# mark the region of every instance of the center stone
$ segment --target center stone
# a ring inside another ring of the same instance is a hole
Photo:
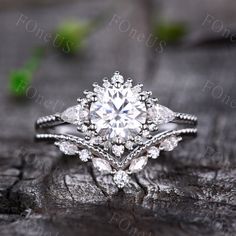
[[[117,137],[126,142],[129,138],[134,137],[141,131],[143,125],[146,121],[147,114],[146,107],[144,102],[139,101],[139,95],[133,92],[131,88],[127,88],[122,85],[120,89],[113,86],[100,91],[97,95],[98,100],[91,104],[90,111],[90,115],[91,123],[96,124],[96,129],[103,138],[104,136],[108,139],[113,139]]]

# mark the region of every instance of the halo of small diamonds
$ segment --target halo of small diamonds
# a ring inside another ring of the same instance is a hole
[[[157,131],[157,125],[171,121],[174,117],[174,112],[173,112],[167,108],[157,104],[157,99],[153,99],[150,97],[152,93],[149,91],[142,91],[142,85],[140,84],[133,86],[131,78],[125,81],[123,77],[119,72],[115,72],[111,80],[105,79],[103,81],[103,85],[101,86],[96,83],[93,84],[93,91],[84,91],[86,98],[84,99],[78,99],[79,105],[69,108],[61,114],[61,119],[69,123],[76,125],[79,131],[86,134],[86,139],[92,143],[100,146],[107,151],[117,157],[119,157],[131,150],[136,146],[141,144],[151,137],[150,132]]]

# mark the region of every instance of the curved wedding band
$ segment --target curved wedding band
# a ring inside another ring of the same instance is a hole
[[[104,174],[112,174],[114,182],[119,189],[129,184],[129,175],[141,171],[146,165],[149,158],[156,159],[162,151],[172,151],[186,136],[193,136],[197,134],[197,116],[174,112],[168,108],[158,104],[158,99],[151,97],[152,92],[142,91],[141,83],[133,87],[131,79],[126,80],[116,71],[111,79],[103,79],[103,87],[94,82],[94,91],[85,91],[85,98],[78,99],[78,105],[70,107],[63,112],[39,118],[36,122],[36,140],[41,140],[53,142],[65,155],[77,155],[84,162],[91,160],[94,167]]]

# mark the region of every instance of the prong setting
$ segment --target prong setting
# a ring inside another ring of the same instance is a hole
[[[130,89],[135,94],[137,94],[138,100],[141,103],[145,104],[146,109],[151,109],[154,103],[159,99],[151,98],[152,92],[150,91],[142,91],[143,86],[142,84],[138,84],[132,87],[133,80],[129,78],[125,81],[122,75],[117,71],[116,71],[110,81],[106,78],[103,79],[103,85],[102,87],[96,82],[93,83],[94,91],[92,92],[85,90],[84,93],[86,97],[87,101],[87,107],[91,108],[90,107],[98,101],[98,94],[103,94],[107,89],[112,89],[112,86],[117,89]],[[152,136],[150,132],[155,132],[158,128],[147,116],[146,122],[142,124],[138,134],[134,137],[130,136],[125,140],[119,136],[109,139],[106,136],[102,137],[103,143],[107,142],[111,144],[107,145],[103,145],[102,142],[100,145],[107,151],[109,150],[108,146],[117,145],[123,145],[126,150],[132,150],[133,146],[132,143],[136,143],[138,145],[142,145],[143,141],[151,138]],[[84,124],[88,130],[92,132],[92,136],[99,136],[99,130],[95,124],[90,122]],[[81,127],[77,129],[81,132],[84,130],[87,133],[86,129],[81,129]],[[81,102],[82,99],[78,99],[78,102]]]

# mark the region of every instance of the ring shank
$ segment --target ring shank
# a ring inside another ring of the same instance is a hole
[[[197,125],[197,117],[194,115],[183,113],[175,113],[175,117],[174,121],[171,122],[176,123],[180,123],[184,124]]]
[[[59,113],[56,114],[43,117],[41,117],[36,121],[35,125],[36,129],[51,128],[60,125],[67,124],[61,118]],[[175,113],[175,119],[170,123],[182,124],[197,125],[197,117],[193,115],[182,113]]]

